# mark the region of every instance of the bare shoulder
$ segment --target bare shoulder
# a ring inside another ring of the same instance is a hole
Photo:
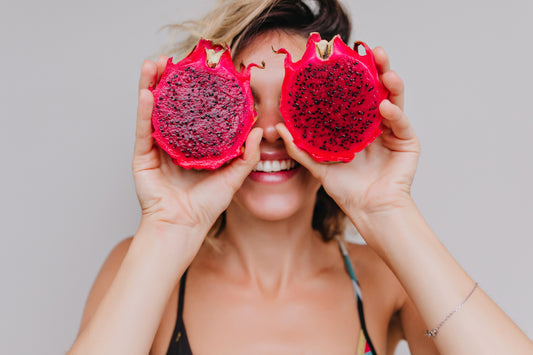
[[[368,320],[367,325],[375,341],[384,343],[386,348],[385,354],[393,354],[398,343],[402,339],[407,339],[412,353],[423,354],[439,354],[434,343],[424,336],[425,325],[414,303],[408,295],[398,279],[388,266],[369,246],[361,244],[346,243],[347,248],[362,290],[365,309],[365,316]]]
[[[363,296],[365,317],[370,334],[373,334],[374,341],[378,343],[386,344],[387,349],[385,353],[393,353],[396,345],[401,339],[405,337],[401,324],[400,313],[408,299],[407,293],[395,275],[388,266],[369,246],[363,244],[345,243],[354,267],[354,270],[359,282]]]
[[[388,266],[369,246],[363,244],[345,243],[357,276],[362,288],[366,285],[367,287],[379,292],[382,295],[387,295],[394,306],[395,310],[399,310],[406,300],[407,295],[401,284],[395,275]]]
[[[79,332],[81,332],[84,328],[96,310],[103,297],[109,288],[114,279],[131,244],[133,237],[129,237],[121,241],[113,247],[101,268],[93,284],[87,299],[80,326]]]
[[[408,300],[408,296],[399,280],[386,263],[368,246],[364,244],[346,243],[346,247],[351,260],[365,300],[365,306],[370,312],[373,310],[380,310],[379,321],[389,323],[395,321],[399,312]]]

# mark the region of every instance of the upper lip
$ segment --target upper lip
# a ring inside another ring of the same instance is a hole
[[[292,159],[288,154],[286,151],[262,151],[260,154],[260,159],[261,161],[276,160],[287,160]]]
[[[278,153],[269,153],[267,154],[261,153],[261,161],[274,160],[294,160],[288,154]]]

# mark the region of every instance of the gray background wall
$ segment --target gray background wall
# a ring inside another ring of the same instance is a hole
[[[160,47],[166,36],[156,33],[161,25],[198,16],[213,2],[208,0],[184,1],[97,0],[80,2],[60,0],[38,1],[4,1],[0,6],[1,70],[0,173],[0,224],[2,231],[0,254],[0,341],[2,354],[58,354],[66,352],[75,336],[86,297],[93,280],[106,255],[118,241],[134,233],[140,216],[130,171],[130,162],[134,137],[137,78],[142,61]],[[531,0],[486,1],[464,0],[433,1],[411,0],[403,1],[346,1],[355,21],[355,39],[387,48],[394,68],[407,81],[407,112],[422,142],[423,151],[413,193],[421,210],[452,254],[529,336],[533,338],[532,233],[533,193],[531,87],[533,80],[531,36],[533,32]],[[397,354],[408,354],[404,344]]]

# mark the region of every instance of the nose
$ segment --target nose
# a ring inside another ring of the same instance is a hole
[[[263,140],[272,143],[282,139],[276,130],[275,125],[283,121],[281,114],[279,110],[279,99],[277,100],[269,100],[269,102],[263,102],[256,104],[257,119],[255,123],[255,127],[259,127],[263,129]]]

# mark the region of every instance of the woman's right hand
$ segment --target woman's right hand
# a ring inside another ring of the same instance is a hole
[[[183,232],[184,228],[199,237],[202,241],[209,229],[219,216],[228,206],[234,194],[259,160],[259,145],[262,135],[262,130],[258,128],[253,129],[247,138],[245,154],[235,159],[229,164],[214,171],[186,170],[174,164],[166,152],[159,148],[152,137],[152,129],[151,117],[154,99],[150,88],[156,85],[165,68],[168,58],[162,55],[157,62],[147,61],[143,63],[139,85],[139,99],[134,153],[132,166],[136,190],[142,211],[141,224],[149,224],[163,226],[167,229]]]

